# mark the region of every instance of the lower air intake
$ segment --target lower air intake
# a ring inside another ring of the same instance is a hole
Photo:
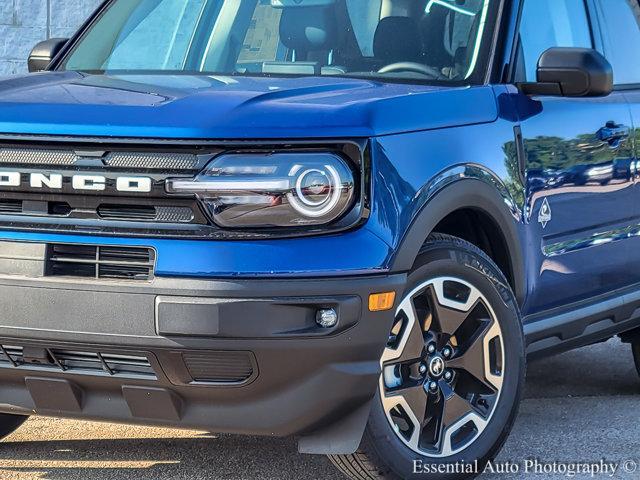
[[[37,369],[42,369],[60,371],[67,373],[80,373],[118,377],[157,379],[156,375],[147,357],[143,354],[135,355],[98,352],[75,351],[51,348],[14,346],[8,345],[0,345],[0,368]]]
[[[79,277],[101,279],[117,279],[141,281],[147,281],[153,278],[155,259],[154,251],[148,248],[81,245],[49,244],[47,250],[47,257],[46,276],[73,277]]]
[[[244,352],[209,352],[204,354],[188,353],[183,353],[183,359],[188,372],[195,382],[201,383],[224,384],[237,384],[245,382],[251,378],[254,374],[254,365],[251,354]]]

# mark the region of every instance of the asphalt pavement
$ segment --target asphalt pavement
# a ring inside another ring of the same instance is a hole
[[[322,479],[343,479],[324,457],[297,455],[294,441],[288,440],[245,437],[52,419],[33,418],[0,445],[0,480],[69,480],[270,479],[277,480]],[[640,479],[640,379],[634,367],[630,347],[615,340],[529,364],[526,394],[516,426],[494,468],[508,469],[509,473],[486,475],[481,480],[514,479],[531,479],[540,480],[570,478],[571,469],[583,468],[586,463],[612,462],[617,468],[614,478]],[[572,478],[593,478],[588,474],[579,474]],[[639,467],[635,473],[624,472],[633,469],[634,464]],[[555,463],[557,474],[549,473]],[[594,478],[609,478],[607,474]]]

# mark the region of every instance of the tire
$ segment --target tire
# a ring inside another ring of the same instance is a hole
[[[24,416],[8,414],[0,414],[0,440],[2,440],[14,432],[30,417]]]
[[[484,470],[487,463],[495,458],[506,440],[516,417],[523,389],[526,365],[522,325],[515,297],[503,274],[487,255],[468,242],[447,235],[433,234],[425,243],[408,278],[408,286],[397,313],[395,325],[381,362],[383,372],[360,448],[355,454],[330,456],[332,463],[347,476],[355,480],[384,480],[413,479],[448,480],[474,478]],[[426,412],[421,415],[410,416],[413,411]]]

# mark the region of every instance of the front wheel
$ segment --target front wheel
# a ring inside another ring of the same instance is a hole
[[[483,252],[465,241],[445,235],[433,235],[428,239],[408,279],[408,287],[398,309],[388,343],[381,359],[382,375],[366,431],[359,450],[353,455],[332,456],[331,460],[346,475],[356,480],[425,478],[443,480],[471,478],[482,472],[487,462],[495,458],[511,430],[518,408],[525,374],[525,360],[522,327],[513,293],[500,270]]]

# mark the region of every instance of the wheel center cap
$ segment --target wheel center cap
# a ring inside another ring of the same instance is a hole
[[[429,371],[432,376],[438,378],[442,376],[444,372],[445,368],[445,364],[444,360],[440,357],[434,357],[429,364]]]

